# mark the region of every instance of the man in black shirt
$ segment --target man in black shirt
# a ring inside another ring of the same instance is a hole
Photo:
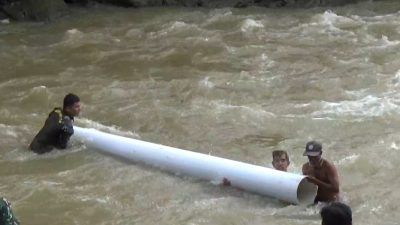
[[[44,153],[49,152],[54,148],[61,149],[65,149],[70,138],[74,132],[72,123],[74,119],[74,117],[79,115],[80,111],[80,100],[78,96],[70,93],[65,96],[63,103],[63,108],[55,108],[49,115],[43,127],[35,137],[30,145],[30,149],[36,153],[40,154]]]

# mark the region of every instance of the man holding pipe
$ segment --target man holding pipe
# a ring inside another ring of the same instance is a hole
[[[308,157],[308,162],[303,165],[302,169],[303,175],[306,175],[309,182],[313,183],[318,186],[318,191],[314,203],[323,202],[331,202],[339,200],[339,180],[337,171],[334,165],[321,157],[322,155],[322,146],[319,142],[311,141],[306,144],[306,148],[303,155]]]
[[[51,151],[54,147],[60,149],[65,149],[70,138],[74,132],[72,123],[74,119],[74,117],[79,115],[80,111],[80,100],[78,96],[74,94],[70,93],[65,96],[63,103],[63,108],[55,108],[49,115],[42,128],[32,141],[30,145],[30,149],[36,153],[41,154]]]

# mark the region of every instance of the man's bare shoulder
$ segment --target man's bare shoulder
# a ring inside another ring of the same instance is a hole
[[[302,171],[304,175],[305,174],[309,172],[310,168],[310,167],[309,163],[304,163],[302,167]]]
[[[333,163],[329,162],[328,160],[324,159],[324,163],[323,168],[327,171],[333,172],[336,171],[336,168]]]

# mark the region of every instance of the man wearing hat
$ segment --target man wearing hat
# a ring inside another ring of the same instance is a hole
[[[322,155],[322,146],[319,142],[311,141],[306,144],[306,148],[303,155],[308,157],[308,162],[303,165],[302,169],[303,175],[306,175],[309,182],[313,183],[318,186],[318,191],[314,203],[322,202],[329,202],[338,201],[339,195],[339,180],[337,171],[334,165],[321,157]]]

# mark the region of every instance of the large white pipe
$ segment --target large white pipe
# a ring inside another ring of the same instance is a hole
[[[83,141],[89,147],[114,155],[137,162],[142,162],[171,172],[188,175],[212,181],[221,182],[225,178],[230,181],[231,185],[242,189],[276,198],[284,201],[296,204],[312,204],[316,195],[317,187],[306,180],[302,175],[285,172],[232,160],[161,145],[115,135],[98,131],[94,129],[82,128],[74,126],[74,136]]]

